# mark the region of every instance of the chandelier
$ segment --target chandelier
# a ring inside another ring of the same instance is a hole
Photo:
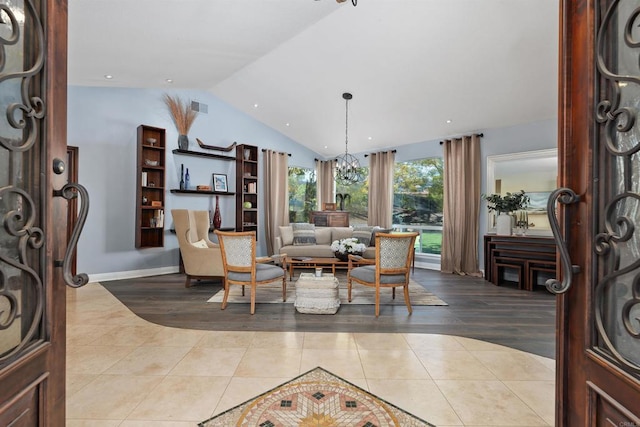
[[[348,101],[353,98],[351,93],[343,93],[342,96],[345,101],[346,106],[345,123],[345,153],[336,158],[336,167],[335,180],[338,184],[349,185],[361,182],[363,178],[360,165],[358,159],[352,155],[348,153]]]

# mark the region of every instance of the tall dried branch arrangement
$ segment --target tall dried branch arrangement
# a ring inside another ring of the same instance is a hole
[[[197,116],[197,112],[190,108],[191,101],[186,102],[178,97],[174,97],[165,93],[163,97],[164,102],[168,108],[171,116],[180,135],[187,135],[193,123]]]

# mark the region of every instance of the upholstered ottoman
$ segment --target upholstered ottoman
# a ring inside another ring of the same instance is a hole
[[[320,277],[316,277],[313,273],[301,273],[295,284],[296,292],[296,296],[294,305],[299,313],[314,314],[335,314],[340,306],[340,302],[338,290],[339,286],[338,279],[331,274],[324,274]]]

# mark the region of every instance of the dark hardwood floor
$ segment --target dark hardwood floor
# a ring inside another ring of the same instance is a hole
[[[373,306],[343,304],[336,315],[298,314],[292,304],[257,304],[255,315],[249,315],[249,306],[244,304],[230,304],[222,311],[219,303],[206,303],[207,299],[221,288],[220,282],[208,281],[194,282],[195,286],[184,288],[184,275],[176,274],[102,282],[102,285],[139,316],[153,323],[174,327],[208,330],[268,331],[291,331],[429,333],[463,336],[496,343],[551,358],[555,358],[555,297],[542,287],[532,292],[519,290],[514,286],[496,286],[480,278],[443,274],[434,270],[416,269],[412,278],[446,302],[449,306],[413,306],[413,314],[409,316],[405,306],[382,306],[379,318],[375,319]]]

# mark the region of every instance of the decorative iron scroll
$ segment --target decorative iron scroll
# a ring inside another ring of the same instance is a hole
[[[22,334],[21,342],[10,351],[0,357],[0,366],[6,361],[12,360],[34,337],[39,327],[43,311],[43,284],[37,272],[27,264],[27,248],[40,249],[44,242],[44,235],[42,230],[34,225],[36,218],[35,204],[29,195],[23,190],[13,187],[0,188],[0,200],[21,199],[20,208],[9,211],[1,218],[1,225],[8,235],[18,240],[18,260],[0,253],[0,262],[21,271],[20,284],[31,286],[33,291],[30,295],[34,307],[32,319],[25,319],[18,311],[17,297],[12,290],[11,281],[0,268],[0,298],[8,301],[9,311],[0,324],[0,331],[8,329],[20,317],[22,322],[29,320],[30,322],[27,332]]]
[[[598,222],[599,231],[594,240],[595,252],[599,258],[597,280],[594,290],[594,317],[597,331],[605,350],[623,367],[636,374],[640,373],[640,359],[632,360],[631,354],[637,353],[640,335],[640,241],[637,224],[640,219],[640,194],[632,176],[640,170],[640,130],[637,125],[638,111],[638,94],[640,90],[640,71],[638,63],[640,40],[637,28],[640,7],[633,8],[633,4],[613,0],[602,16],[598,29],[596,45],[597,65],[601,85],[600,98],[596,108],[596,120],[600,125],[594,149],[594,171],[596,190],[594,202],[600,208]],[[607,320],[615,322],[612,327],[606,328]],[[614,317],[604,316],[613,308]],[[620,41],[616,38],[621,28]]]
[[[62,197],[68,200],[75,199],[79,193],[81,199],[80,212],[69,243],[66,250],[64,260],[62,261],[63,275],[66,284],[71,287],[78,288],[88,283],[89,279],[87,274],[81,273],[74,276],[71,272],[71,264],[73,253],[77,245],[78,240],[87,218],[89,206],[89,196],[85,187],[76,183],[68,183],[60,190],[54,191],[54,197]]]
[[[570,204],[578,202],[580,198],[573,190],[566,188],[558,188],[550,194],[547,204],[547,213],[556,244],[560,253],[562,269],[562,283],[555,278],[547,280],[545,284],[547,289],[554,294],[560,294],[566,292],[571,286],[573,279],[573,274],[578,273],[581,269],[576,265],[572,265],[568,252],[566,244],[566,240],[561,234],[560,228],[558,224],[555,207],[557,202],[565,204]]]
[[[0,253],[0,297],[8,308],[1,316],[0,333],[12,327],[21,329],[15,345],[0,356],[0,367],[15,360],[27,346],[40,339],[44,305],[44,286],[38,271],[30,265],[37,265],[45,254],[40,251],[44,244],[44,231],[35,225],[40,217],[34,198],[24,189],[17,186],[12,175],[0,190],[0,198],[3,202],[4,211],[0,219],[0,227],[11,247]],[[7,3],[0,4],[0,12],[3,18],[3,34],[0,38],[0,84],[16,79],[16,101],[7,105],[5,112],[0,112],[5,116],[8,127],[13,128],[17,137],[0,133],[0,149],[7,150],[9,161],[16,155],[32,150],[40,149],[38,131],[41,119],[45,116],[45,104],[38,94],[42,91],[36,78],[43,70],[45,56],[44,29],[32,0],[23,0],[24,21],[20,19]],[[22,70],[6,70],[9,53],[13,56],[21,47],[24,57]],[[21,32],[22,24],[28,23],[29,40]],[[30,310],[24,311],[24,298],[28,298]],[[34,175],[39,176],[39,168]]]

